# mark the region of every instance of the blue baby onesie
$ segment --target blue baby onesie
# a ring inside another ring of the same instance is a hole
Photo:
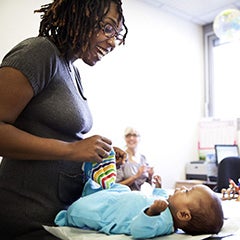
[[[82,228],[88,228],[109,234],[124,234],[131,235],[135,238],[149,238],[162,235],[167,235],[174,232],[173,221],[170,211],[168,208],[159,215],[157,216],[149,216],[144,213],[144,210],[150,206],[157,198],[162,197],[167,198],[167,194],[165,190],[161,189],[154,189],[153,196],[146,196],[142,193],[138,191],[131,191],[127,186],[119,184],[113,184],[111,188],[107,189],[97,188],[91,179],[89,179],[85,186],[84,190],[83,197],[73,203],[69,208],[58,213],[55,219],[55,223],[60,226],[70,226]]]

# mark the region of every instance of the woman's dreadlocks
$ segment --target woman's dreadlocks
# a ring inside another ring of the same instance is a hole
[[[49,37],[57,46],[63,55],[66,57],[70,51],[74,53],[77,50],[83,52],[89,47],[89,39],[93,34],[96,29],[99,25],[99,23],[104,17],[107,13],[110,8],[110,4],[113,2],[116,4],[118,13],[118,19],[119,23],[122,20],[123,25],[125,29],[124,40],[125,40],[127,33],[127,29],[122,11],[122,4],[121,0],[54,0],[52,3],[41,6],[42,7],[38,10],[33,11],[43,13],[41,16],[42,21],[40,22],[39,36]]]

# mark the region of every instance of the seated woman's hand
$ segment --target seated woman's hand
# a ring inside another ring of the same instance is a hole
[[[155,184],[155,188],[161,188],[162,186],[162,180],[160,176],[159,175],[155,175],[153,178],[153,183]]]
[[[142,173],[146,172],[146,166],[143,165],[139,167],[138,171],[135,176],[137,180],[139,178],[144,174]]]
[[[150,177],[152,177],[154,173],[154,168],[152,167],[147,167],[147,171]]]

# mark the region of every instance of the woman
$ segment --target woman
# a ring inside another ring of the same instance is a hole
[[[146,182],[150,184],[151,186],[152,182],[152,178],[154,173],[153,167],[149,167],[149,165],[145,156],[139,152],[138,147],[138,146],[140,139],[140,135],[138,131],[134,128],[130,127],[127,127],[124,134],[125,138],[126,145],[127,161],[123,164],[117,169],[117,177],[116,181],[119,183],[129,186],[131,190],[141,190],[141,186]]]
[[[43,13],[39,31],[39,36],[25,40],[12,49],[3,59],[0,70],[0,154],[3,158],[0,168],[0,202],[1,206],[0,215],[0,235],[4,240],[11,239],[57,239],[44,231],[42,225],[53,225],[56,213],[60,210],[65,209],[74,201],[80,197],[86,180],[82,168],[82,162],[100,162],[109,155],[113,143],[108,138],[97,135],[84,139],[84,135],[92,128],[92,119],[82,87],[79,72],[73,65],[74,60],[81,58],[88,65],[93,66],[104,56],[115,48],[119,44],[124,43],[127,33],[127,29],[122,11],[122,4],[120,0],[57,0],[43,6],[34,12]],[[117,158],[124,158],[124,152],[118,148],[115,148]]]

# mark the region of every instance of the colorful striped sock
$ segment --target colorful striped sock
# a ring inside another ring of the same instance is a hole
[[[95,163],[85,162],[83,168],[84,166],[84,170],[88,177],[92,179],[97,183],[102,186],[103,190],[104,189],[110,188],[115,182],[116,180],[116,166],[115,153],[112,149],[108,157],[103,159],[104,160],[100,163]]]

